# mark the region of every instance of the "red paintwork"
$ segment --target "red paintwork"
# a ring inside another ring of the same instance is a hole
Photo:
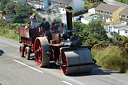
[[[35,39],[35,38],[39,36],[39,29],[38,28],[32,29],[28,28],[26,29],[23,27],[19,27],[19,30],[20,42],[21,43],[26,46],[29,46],[32,52],[34,52],[34,45],[33,47]]]
[[[30,38],[29,33],[29,29],[26,29],[22,27],[19,27],[19,36],[22,37],[26,38]]]
[[[66,66],[61,66],[60,66],[62,70],[62,71],[65,75],[68,69],[69,68],[65,67],[67,66],[67,61],[65,53],[63,51],[62,56],[63,60],[62,58],[63,62]]]
[[[20,54],[22,57],[22,47],[20,45]]]
[[[43,49],[41,43],[39,39],[36,39],[35,44],[36,42],[34,49],[34,51],[39,50],[39,53],[35,53],[35,61],[36,61],[38,66],[41,67],[42,65],[43,52]]]

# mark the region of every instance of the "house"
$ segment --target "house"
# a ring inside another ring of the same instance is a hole
[[[40,9],[44,7],[42,2],[41,2],[34,0],[27,0],[27,4],[29,4],[35,8],[38,9]]]
[[[123,24],[128,24],[128,8],[126,8],[119,13],[120,17],[120,22]]]
[[[95,14],[95,8],[92,8],[88,10],[88,14],[91,15]]]
[[[128,38],[128,25],[120,24],[111,24],[113,25],[109,25],[109,32],[112,33],[110,32],[115,32],[122,36],[127,36]]]
[[[14,14],[9,14],[7,15],[3,15],[2,18],[9,21],[12,21],[13,19]]]
[[[67,12],[65,12],[65,8],[66,6],[70,6],[74,9],[73,12],[75,12],[81,10],[85,9],[84,8],[84,0],[27,0],[27,3],[35,7],[36,8],[44,8],[45,11],[47,9],[51,7],[49,6],[53,6],[53,5],[57,7],[59,10],[60,14],[63,14]]]
[[[48,9],[49,5],[49,0],[43,0],[43,4],[44,10]]]
[[[86,18],[81,18],[81,23],[85,24],[89,24],[90,22],[94,20],[97,21],[101,20],[100,16],[94,15],[96,16],[91,16],[91,17],[84,19]]]
[[[53,4],[59,7],[60,11],[60,13],[66,11],[65,10],[66,5],[67,6],[71,6],[73,8],[73,12],[80,11],[78,10],[83,10],[84,8],[84,1],[82,0],[48,0],[52,3],[50,4]],[[65,11],[63,11],[63,10],[64,10]]]
[[[58,7],[60,14],[66,14],[65,6],[63,5],[62,5],[58,6]]]
[[[120,18],[119,14],[123,9],[124,11],[124,8],[119,6],[111,5],[103,3],[101,3],[101,4],[97,6],[95,10],[96,14],[97,15],[101,16],[107,23],[107,24],[111,24],[120,22]]]
[[[14,2],[22,3],[27,4],[27,0],[14,0]]]
[[[2,11],[0,11],[0,16],[1,18],[4,14],[4,12]]]

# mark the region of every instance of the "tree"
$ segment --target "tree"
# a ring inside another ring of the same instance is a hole
[[[24,23],[25,22],[22,15],[20,14],[19,16],[18,14],[14,16],[13,22],[18,23]]]
[[[21,3],[17,3],[14,10],[16,15],[14,16],[14,20],[13,21],[17,23],[21,22],[24,23],[29,22],[25,20],[29,20],[25,18],[29,18],[32,14],[33,13],[32,8],[30,5],[26,5]],[[17,19],[18,19],[18,20],[17,21]]]
[[[7,14],[11,14],[12,13],[16,14],[15,9],[14,11],[16,4],[13,2],[9,2],[11,3],[7,3],[5,7],[5,11]]]
[[[81,37],[81,39],[83,42],[83,44],[87,45],[91,45],[92,46],[96,44],[100,44],[99,43],[101,44],[101,42],[107,42],[107,36],[102,24],[102,21],[94,21],[90,22],[88,25],[77,23],[79,22],[73,22],[73,28],[74,28],[76,32],[74,33]]]
[[[0,6],[0,10],[3,11],[4,11],[5,5],[11,0],[1,0],[0,3],[1,1]]]

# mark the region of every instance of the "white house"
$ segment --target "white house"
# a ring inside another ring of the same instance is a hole
[[[94,15],[96,16],[91,16],[91,17],[84,19],[86,18],[81,18],[81,23],[85,24],[89,24],[91,21],[95,20],[96,21],[101,20],[100,16]]]
[[[66,13],[65,10],[66,5],[67,6],[71,6],[73,8],[73,12],[80,11],[78,10],[83,10],[84,8],[84,0],[27,0],[27,3],[31,5],[32,5],[37,8],[38,7],[39,8],[43,7],[45,10],[49,8],[51,4],[57,6],[60,12],[60,14],[65,14]]]
[[[118,34],[122,36],[127,36],[128,38],[128,26],[126,26],[124,27],[118,28]]]
[[[26,2],[35,8],[38,9],[39,8],[43,8],[44,7],[42,2],[37,1],[33,0],[34,1],[30,0],[26,0],[28,1]]]
[[[128,25],[120,24],[112,24],[114,25],[109,25],[109,32],[115,32],[122,36],[127,36],[128,38]]]
[[[13,20],[14,14],[9,14],[7,15],[3,15],[2,18],[6,20],[11,21]]]
[[[14,0],[14,2],[22,3],[27,4],[27,0]]]
[[[91,15],[95,14],[95,8],[92,8],[88,10],[88,14]]]
[[[59,9],[61,14],[66,13],[64,12],[65,10],[66,5],[67,6],[71,6],[73,8],[73,12],[80,11],[78,10],[83,10],[84,8],[84,1],[82,0],[50,0],[52,4],[57,5],[58,5]]]
[[[39,2],[34,2],[34,7],[38,9],[39,7],[40,9],[44,7],[43,4],[42,4]]]
[[[60,12],[60,14],[66,14],[65,6],[62,5],[58,7],[58,8]]]

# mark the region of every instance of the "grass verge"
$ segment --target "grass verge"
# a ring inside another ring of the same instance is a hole
[[[9,22],[5,20],[1,20],[0,23],[0,36],[12,39],[18,41],[19,39],[19,33],[18,29],[19,25],[18,24],[14,24],[11,22]]]
[[[19,39],[19,36],[18,29],[10,29],[0,28],[0,36],[4,37],[15,40],[16,41],[20,40]]]
[[[120,47],[114,46],[109,46],[105,48],[93,48],[92,51],[93,57],[97,60],[97,64],[105,68],[117,71],[124,73],[128,73],[128,56],[127,55],[123,55],[123,53],[122,49],[118,48]]]

